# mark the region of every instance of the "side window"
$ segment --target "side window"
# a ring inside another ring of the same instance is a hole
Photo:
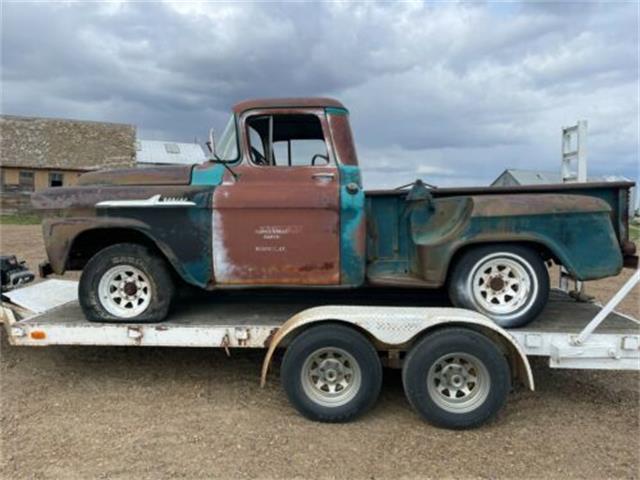
[[[258,116],[250,118],[247,120],[251,159],[254,164],[261,166],[278,166],[282,167],[301,166],[327,166],[330,162],[320,120],[317,116],[308,114],[284,114],[282,115]]]
[[[19,184],[22,189],[30,191],[34,190],[34,171],[19,171]]]
[[[63,186],[64,180],[64,176],[62,173],[56,172],[53,172],[49,173],[49,186],[52,187],[58,187]]]

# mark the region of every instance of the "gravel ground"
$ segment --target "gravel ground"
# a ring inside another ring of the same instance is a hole
[[[399,372],[386,369],[383,391],[377,406],[359,421],[344,425],[317,424],[304,420],[288,404],[274,374],[264,390],[258,387],[258,374],[263,351],[233,353],[229,359],[221,351],[192,349],[55,347],[42,349],[9,347],[3,330],[0,354],[1,445],[0,478],[244,478],[267,477],[367,478],[432,477],[530,478],[635,478],[640,477],[639,374],[551,370],[542,362],[533,363],[538,390],[532,393],[520,388],[510,394],[506,408],[494,422],[475,431],[455,432],[437,429],[419,421],[404,398]],[[1,226],[0,252],[18,254],[34,267],[44,258],[39,226]],[[589,291],[605,301],[631,273],[627,272],[619,277],[589,284]],[[637,314],[640,294],[637,288],[621,307],[624,312]]]

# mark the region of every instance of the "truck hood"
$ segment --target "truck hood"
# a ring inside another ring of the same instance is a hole
[[[194,165],[182,165],[178,166],[170,166],[148,167],[106,170],[87,173],[79,177],[78,184],[83,185],[189,185],[191,180],[191,171]]]

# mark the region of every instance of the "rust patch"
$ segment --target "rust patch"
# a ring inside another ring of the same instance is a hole
[[[265,340],[263,344],[265,348],[268,348],[270,345],[275,335],[279,329],[278,328],[274,328],[270,330],[269,334]]]
[[[238,103],[233,106],[234,113],[242,113],[249,110],[271,108],[323,108],[328,107],[345,108],[343,104],[335,99],[318,97],[304,97],[300,98],[271,98],[246,100]]]
[[[334,268],[334,264],[330,262],[326,262],[320,265],[305,265],[301,267],[300,266],[300,271],[307,272],[309,272],[317,270],[329,270]]]
[[[186,185],[190,184],[192,165],[182,166],[168,166],[141,168],[137,168],[106,170],[86,173],[79,178],[78,185]]]
[[[549,194],[540,194],[536,195],[521,195],[509,196],[508,201],[502,196],[492,195],[473,197],[473,216],[494,217],[506,216],[559,214],[568,213],[573,214],[583,212],[609,212],[611,209],[607,203],[600,199],[583,195]]]

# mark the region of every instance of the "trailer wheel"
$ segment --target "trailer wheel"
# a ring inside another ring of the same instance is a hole
[[[402,376],[405,393],[411,405],[424,419],[436,426],[457,429],[472,428],[480,425],[494,417],[504,404],[511,385],[510,378],[510,370],[507,360],[497,346],[485,336],[477,332],[461,328],[447,328],[427,336],[413,347],[407,356],[403,367]]]
[[[525,325],[537,317],[545,307],[549,294],[549,276],[541,256],[533,249],[518,245],[487,245],[474,248],[464,253],[453,268],[449,285],[449,294],[452,301],[458,307],[471,309],[485,314],[497,324],[505,328],[513,328]]]
[[[351,420],[368,410],[376,401],[380,391],[382,379],[381,363],[376,350],[368,339],[353,329],[342,325],[332,324],[326,324],[309,328],[294,339],[285,352],[281,369],[281,380],[285,391],[291,403],[301,414],[310,419],[325,422],[345,422]]]
[[[100,251],[91,258],[83,270],[79,285],[79,301],[86,318],[91,321],[150,322],[162,321],[166,318],[174,293],[174,285],[170,273],[164,260],[142,245],[127,243],[123,243],[108,247]]]

